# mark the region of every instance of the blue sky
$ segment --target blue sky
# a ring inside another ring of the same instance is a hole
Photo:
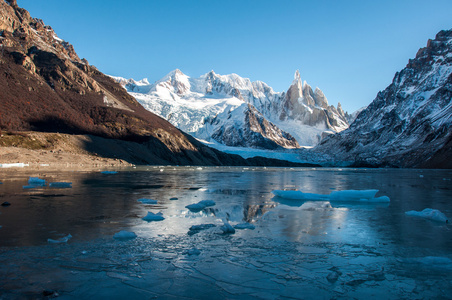
[[[285,91],[291,84],[295,70],[300,69],[302,79],[314,87],[319,87],[334,106],[339,100],[345,110],[351,112],[370,103],[378,92],[390,84],[395,73],[405,67],[409,58],[414,58],[418,49],[425,46],[429,38],[433,39],[438,31],[452,28],[452,0],[420,0],[347,1],[259,0],[224,1],[208,0],[125,1],[121,0],[100,1],[38,0],[18,0],[18,4],[53,28],[59,37],[73,44],[78,54],[107,74],[137,79],[148,78],[152,83],[176,68],[195,78],[212,70],[220,74],[234,73],[251,79],[264,81],[276,91]]]

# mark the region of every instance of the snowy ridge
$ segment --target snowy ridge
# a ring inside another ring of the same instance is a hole
[[[447,146],[451,139],[452,111],[452,30],[439,32],[434,40],[429,40],[426,47],[419,50],[415,58],[410,60],[403,70],[395,74],[392,84],[383,91],[379,93],[373,102],[359,114],[348,130],[341,133],[324,141],[317,147],[315,151],[326,153],[332,153],[335,160],[346,161],[358,161],[371,164],[377,164],[411,167],[415,166],[446,167],[446,159],[451,148]]]
[[[338,132],[348,127],[348,123],[340,105],[336,108],[328,105],[326,98],[321,90],[316,88],[314,92],[306,82],[302,83],[299,71],[296,71],[295,78],[288,92],[276,92],[269,86],[261,81],[252,81],[247,78],[243,78],[236,74],[220,75],[212,71],[197,78],[191,78],[177,69],[171,72],[151,85],[146,79],[139,81],[117,77],[111,77],[119,83],[148,110],[164,118],[180,129],[200,139],[210,142],[214,141],[224,145],[265,149],[311,147],[315,145],[326,135]]]

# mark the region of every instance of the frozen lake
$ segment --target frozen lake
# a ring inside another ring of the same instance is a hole
[[[251,299],[365,299],[416,299],[452,297],[452,226],[448,224],[406,215],[407,211],[435,208],[452,218],[452,170],[446,170],[230,168],[149,167],[121,170],[117,173],[32,171],[25,169],[0,169],[0,202],[10,202],[10,206],[0,206],[0,299],[39,298],[44,294],[64,299]],[[343,202],[286,200],[274,197],[272,191],[286,189],[327,195],[333,191],[379,189],[377,196],[389,196],[390,203],[359,204]],[[232,226],[245,223],[248,228],[225,234],[221,228],[225,221]],[[209,199],[209,205],[199,211],[191,211],[185,206]],[[122,230],[134,232],[138,237],[123,240],[112,237]],[[29,177],[45,179],[45,186],[29,187]],[[149,213],[161,214],[163,221],[146,221],[142,219]],[[64,184],[50,187],[50,182],[72,182],[72,188],[64,188]],[[57,241],[66,236],[67,243],[49,243],[48,238]]]

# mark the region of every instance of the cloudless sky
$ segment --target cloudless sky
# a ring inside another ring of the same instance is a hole
[[[167,0],[163,1],[143,0],[111,0],[107,1],[79,0],[18,0],[18,5],[28,10],[32,17],[43,19],[45,24],[52,26],[58,36],[72,44],[80,57],[86,59],[106,74],[137,79],[148,78],[151,83],[177,68],[194,78],[213,70],[222,75],[234,73],[244,77],[265,82],[278,92],[286,91],[292,82],[295,70],[300,69],[301,77],[314,88],[319,86],[333,106],[340,102],[345,110],[351,112],[370,103],[379,91],[385,89],[391,82],[395,73],[405,67],[409,58],[414,58],[419,48],[425,47],[428,39],[433,39],[439,30],[452,29],[452,0],[388,0],[374,1],[352,0],[279,0],[275,1],[263,0]]]

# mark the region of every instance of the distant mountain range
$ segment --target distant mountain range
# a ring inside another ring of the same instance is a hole
[[[200,139],[210,142],[214,141],[229,146],[269,149],[296,148],[303,146],[314,146],[327,134],[339,132],[347,128],[349,115],[344,112],[339,103],[337,108],[333,106],[329,106],[326,98],[321,90],[317,88],[313,90],[306,82],[302,82],[298,70],[295,74],[294,80],[287,92],[274,92],[272,88],[260,81],[252,82],[235,74],[225,75],[220,75],[212,71],[198,78],[190,78],[179,70],[175,70],[151,85],[146,79],[139,81],[117,77],[112,77],[118,82],[148,110],[164,118],[180,129]]]
[[[393,81],[384,91],[380,92],[370,105],[359,114],[356,119],[347,130],[323,140],[315,151],[329,156],[328,160],[338,163],[355,165],[436,168],[452,168],[452,30],[438,32],[434,40],[429,40],[426,47],[419,50],[414,59],[410,59],[406,67],[395,75]]]
[[[18,131],[33,131],[91,135],[110,139],[109,144],[113,139],[122,140],[117,145],[124,153],[128,149],[137,149],[136,145],[128,147],[124,141],[140,144],[140,151],[129,152],[127,157],[132,157],[131,163],[142,164],[207,165],[262,165],[285,164],[277,161],[262,160],[248,161],[237,155],[229,155],[206,146],[187,134],[181,131],[162,118],[146,110],[118,84],[84,60],[79,58],[72,45],[58,37],[50,26],[45,25],[42,20],[30,17],[29,12],[17,6],[16,1],[0,1],[0,64],[1,68],[0,81],[0,132],[14,133]],[[95,155],[111,155],[115,158],[122,158],[111,153],[112,149],[106,149],[98,139],[92,140],[96,145],[80,145],[84,150],[96,148]]]

